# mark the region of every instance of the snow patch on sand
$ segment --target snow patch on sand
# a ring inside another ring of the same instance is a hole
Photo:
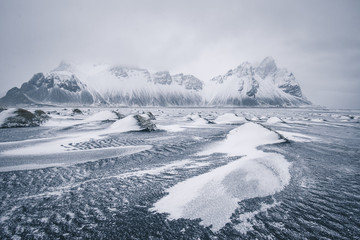
[[[168,132],[181,132],[185,130],[185,128],[180,125],[176,124],[172,125],[157,125],[157,126],[159,130],[164,130]]]
[[[54,161],[54,152],[49,151],[49,153],[42,153],[36,152],[27,154],[27,156],[35,155],[40,157],[34,160],[29,160],[26,164],[14,162],[10,163],[14,165],[5,166],[0,163],[0,172],[16,171],[23,170],[39,169],[43,168],[54,167],[61,167],[87,162],[96,161],[100,159],[104,159],[108,158],[124,156],[133,154],[151,149],[153,147],[150,145],[139,145],[135,146],[123,146],[113,147],[99,148],[77,151],[73,151],[65,153],[57,153]],[[24,152],[17,154],[14,152],[9,152],[13,156],[22,156]]]
[[[230,156],[239,156],[260,152],[255,148],[261,145],[279,143],[285,140],[280,139],[278,134],[274,132],[269,130],[258,124],[249,122],[245,124],[230,131],[225,140],[211,145],[206,149],[197,155],[209,155],[213,153],[224,153]]]
[[[86,122],[105,121],[108,120],[117,120],[118,118],[118,116],[113,111],[105,110],[107,111],[102,111],[95,113],[83,121]]]
[[[217,124],[237,124],[246,122],[246,119],[244,117],[240,117],[236,115],[233,113],[227,113],[217,117],[214,121]]]
[[[77,114],[76,118],[68,116],[68,115],[63,116],[61,115],[52,115],[52,117],[45,123],[42,125],[46,126],[67,127],[82,124],[94,123],[109,120],[118,120],[118,117],[114,111],[106,110],[104,111],[97,112],[87,117],[85,116],[78,116]]]
[[[106,129],[93,131],[74,133],[75,134],[66,135],[66,137],[59,137],[58,139],[51,141],[39,143],[35,143],[30,146],[26,146],[19,148],[8,150],[1,153],[1,154],[6,155],[38,155],[49,154],[62,153],[75,150],[78,151],[84,151],[73,148],[70,144],[74,145],[74,143],[86,142],[92,140],[104,138],[106,135],[110,134],[126,132],[131,131],[137,131],[141,130],[141,129],[133,115],[130,115],[126,117],[115,122]]]
[[[119,178],[136,177],[140,177],[146,175],[158,175],[164,172],[168,172],[177,168],[182,168],[187,165],[192,165],[193,163],[194,162],[188,159],[183,160],[174,162],[172,162],[172,163],[157,167],[148,169],[130,172],[118,175],[119,176],[111,176],[114,177]]]
[[[273,124],[284,123],[284,121],[277,117],[270,117],[266,122],[266,124]]]
[[[275,132],[269,130],[258,124],[252,123],[247,123],[230,131],[226,139],[202,152],[198,155],[207,155],[218,152],[233,156],[246,156],[215,169],[207,173],[199,175],[179,183],[172,187],[166,190],[169,194],[154,204],[153,210],[160,212],[170,213],[169,217],[173,219],[180,218],[187,218],[192,219],[201,218],[204,225],[212,225],[214,231],[221,229],[230,219],[232,214],[238,206],[238,202],[247,199],[257,197],[264,197],[280,191],[289,183],[290,179],[289,169],[290,165],[282,155],[275,153],[266,153],[256,149],[260,145],[283,142]]]
[[[297,142],[308,142],[319,141],[319,138],[303,134],[299,133],[283,131],[276,131],[280,134],[286,138],[286,139]]]
[[[263,203],[260,208],[261,209],[252,212],[248,212],[241,214],[237,220],[241,222],[240,224],[235,225],[235,229],[241,233],[245,235],[248,231],[253,230],[254,220],[255,215],[259,214],[258,213],[267,211],[267,210],[277,206],[281,204],[275,200],[274,203],[270,204],[267,204]]]
[[[103,131],[104,134],[109,133],[118,132],[116,133],[131,131],[137,131],[141,130],[140,126],[139,126],[137,121],[134,117],[133,115],[130,115],[113,123],[108,129],[108,130]]]
[[[199,115],[195,114],[189,114],[191,115],[187,115],[186,117],[188,121],[191,121],[192,125],[204,125],[208,124],[208,121],[203,118]]]

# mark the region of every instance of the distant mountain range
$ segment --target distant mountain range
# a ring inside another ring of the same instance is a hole
[[[54,105],[119,106],[297,106],[311,104],[303,95],[299,84],[293,74],[284,68],[278,68],[273,58],[267,56],[257,67],[245,62],[223,75],[215,77],[206,83],[192,75],[177,74],[172,76],[168,71],[157,72],[152,75],[148,70],[133,67],[102,65],[94,65],[90,67],[80,65],[75,67],[62,61],[58,67],[46,74],[37,72],[28,82],[23,83],[20,88],[15,87],[9,90],[5,96],[0,99],[0,104],[8,106],[28,104],[39,105],[45,104]]]

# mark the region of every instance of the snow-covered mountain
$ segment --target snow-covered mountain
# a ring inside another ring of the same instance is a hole
[[[201,104],[202,100],[200,93],[203,84],[202,81],[191,75],[184,75],[182,74],[171,76],[169,72],[165,71],[152,74],[147,70],[133,67],[115,66],[109,66],[104,65],[97,66],[98,70],[93,72],[83,77],[89,85],[93,86],[108,104],[112,105],[141,106],[191,106]],[[86,74],[89,71],[82,71]]]
[[[47,74],[39,73],[35,74],[29,81],[22,84],[20,88],[15,87],[8,91],[5,97],[0,99],[0,103],[9,105],[24,104],[32,104],[36,103],[41,104],[98,104],[105,103],[100,94],[96,91],[80,81],[78,77],[73,72],[69,70],[71,66],[63,62],[58,67]]]
[[[302,94],[300,86],[293,74],[284,69],[278,69],[273,58],[267,57],[257,66],[253,66],[248,62],[244,62],[236,68],[228,71],[226,74],[213,78],[204,90],[205,100],[208,105],[237,105],[244,106],[267,105],[285,106],[311,104]]]
[[[140,106],[252,106],[258,105],[293,106],[311,103],[303,97],[300,87],[293,74],[284,69],[278,69],[272,57],[267,57],[257,67],[246,62],[222,75],[212,79],[206,84],[194,76],[182,74],[171,75],[167,70],[151,74],[148,70],[134,67],[103,65],[81,65],[75,66],[62,62],[58,67],[46,74],[40,73],[36,74],[27,82],[23,83],[21,87],[10,89],[4,97],[0,99],[0,104],[10,105],[25,104],[87,105]]]

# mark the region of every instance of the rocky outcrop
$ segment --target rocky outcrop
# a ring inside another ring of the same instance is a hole
[[[172,84],[172,78],[169,72],[167,71],[164,71],[160,72],[156,72],[153,76],[153,82],[156,84],[168,85]]]
[[[134,115],[134,117],[137,121],[138,124],[142,130],[143,131],[149,131],[149,132],[157,130],[157,128],[156,124],[151,121],[152,113],[149,112],[148,114],[138,114]]]
[[[18,109],[9,109],[4,111],[0,113],[0,120],[1,118],[0,126],[1,128],[22,127],[34,127],[39,126],[44,122],[49,119],[49,117],[45,112],[41,110],[37,110],[33,113],[24,109],[20,108]]]

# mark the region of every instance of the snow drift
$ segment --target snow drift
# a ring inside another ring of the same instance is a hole
[[[188,218],[192,219],[201,218],[204,225],[212,225],[213,230],[217,231],[230,221],[230,216],[238,206],[238,202],[250,198],[268,196],[280,191],[289,183],[290,179],[289,167],[290,165],[282,155],[274,153],[266,153],[256,149],[259,145],[279,143],[283,141],[278,134],[259,125],[254,123],[245,123],[245,124],[230,131],[225,140],[210,146],[198,155],[209,155],[213,153],[223,153],[232,156],[245,156],[223,166],[179,183],[172,187],[166,190],[169,194],[154,204],[153,210],[168,213],[170,218]]]

